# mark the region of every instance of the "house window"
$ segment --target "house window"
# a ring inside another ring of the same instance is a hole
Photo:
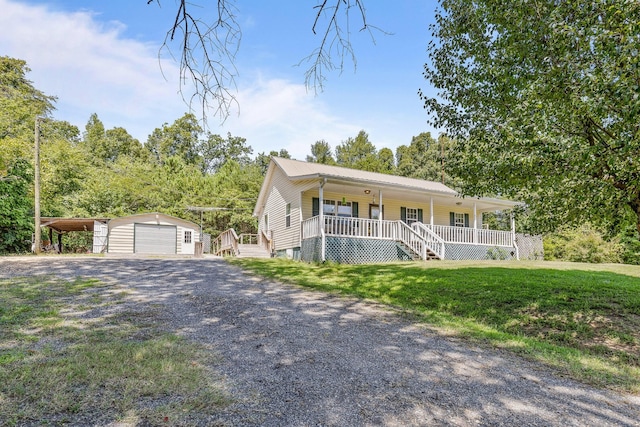
[[[187,244],[191,244],[192,242],[192,232],[190,231],[184,231],[184,243]]]
[[[454,217],[455,223],[454,221],[454,226],[459,227],[465,227],[465,217],[463,213],[456,213],[455,212]]]
[[[419,220],[418,209],[416,208],[406,208],[406,224],[410,224]]]
[[[352,217],[352,203],[350,202],[346,202],[338,201],[338,205],[337,210],[338,216],[345,217]]]
[[[285,212],[285,218],[286,226],[288,229],[291,225],[291,203],[287,203],[286,205]]]
[[[334,200],[323,199],[323,214],[326,215],[336,215],[336,204]]]

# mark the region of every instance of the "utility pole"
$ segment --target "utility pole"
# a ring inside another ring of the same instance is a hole
[[[35,172],[34,187],[35,202],[34,206],[35,210],[35,226],[34,251],[36,255],[40,254],[41,248],[41,233],[40,226],[41,222],[40,211],[40,148],[40,117],[36,117],[35,122]]]

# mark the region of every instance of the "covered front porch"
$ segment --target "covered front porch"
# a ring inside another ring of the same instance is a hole
[[[302,239],[302,257],[317,261],[333,260],[339,262],[348,262],[354,260],[364,262],[402,260],[464,259],[519,259],[519,249],[514,228],[510,231],[506,231],[428,224],[416,221],[409,224],[401,220],[372,219],[318,215],[303,221],[301,233]],[[364,252],[359,254],[353,252]]]
[[[402,186],[391,183],[378,183],[325,179],[316,186],[310,186],[302,193],[301,248],[301,258],[312,261],[363,262],[384,262],[396,260],[465,259],[519,259],[519,248],[517,242],[514,216],[507,217],[509,231],[489,229],[482,216],[486,212],[510,212],[519,203],[506,200],[486,198],[462,198],[455,191],[432,182],[433,188],[410,188],[411,182],[402,182]]]

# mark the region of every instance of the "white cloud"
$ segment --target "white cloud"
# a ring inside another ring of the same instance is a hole
[[[349,136],[355,136],[360,128],[356,126],[349,125],[329,113],[320,98],[308,93],[303,85],[277,79],[267,80],[257,77],[251,87],[240,90],[238,97],[241,112],[240,116],[231,116],[225,123],[222,131],[247,138],[248,144],[252,146],[255,154],[285,148],[294,158],[303,159],[310,153],[310,145],[320,139],[324,139],[335,145]],[[211,131],[217,133],[216,128]]]
[[[35,6],[0,0],[0,8],[3,12],[0,16],[0,44],[3,50],[2,54],[26,60],[32,71],[28,76],[40,90],[58,97],[56,118],[69,121],[82,128],[91,113],[96,112],[108,127],[123,126],[137,137],[144,139],[152,129],[146,124],[155,119],[154,127],[179,116],[185,109],[177,93],[178,85],[164,79],[160,70],[157,54],[157,45],[122,38],[123,24],[115,22],[105,24],[98,21],[93,13],[85,11],[71,13],[51,10],[48,6]],[[177,75],[174,63],[163,63],[163,70],[168,77]]]
[[[89,11],[66,12],[54,10],[47,6],[28,5],[7,0],[0,0],[0,50],[0,54],[26,60],[32,71],[28,76],[41,91],[58,97],[56,119],[68,121],[83,129],[90,115],[96,112],[107,128],[122,126],[142,142],[156,128],[166,122],[171,123],[189,110],[178,93],[177,65],[164,60],[161,71],[158,59],[158,49],[161,42],[148,43],[125,38],[123,24],[116,22],[101,23],[99,15]],[[209,118],[210,131],[245,137],[256,153],[286,148],[295,158],[304,159],[312,143],[320,139],[325,139],[334,145],[358,132],[359,128],[329,114],[319,98],[307,93],[303,85],[281,80],[269,80],[258,75],[239,89],[240,116],[233,115],[220,127],[215,126],[219,118]]]

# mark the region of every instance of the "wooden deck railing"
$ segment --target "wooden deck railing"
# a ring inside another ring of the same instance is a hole
[[[237,256],[239,252],[238,246],[239,238],[234,229],[232,228],[220,234],[216,239],[212,241],[212,253],[216,255],[228,255]]]

